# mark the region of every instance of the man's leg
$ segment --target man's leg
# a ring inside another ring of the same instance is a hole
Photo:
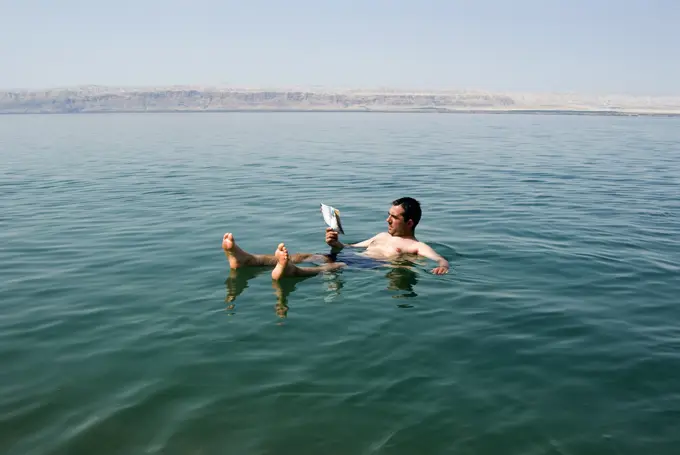
[[[236,269],[247,266],[274,266],[278,263],[275,255],[266,255],[252,254],[248,253],[237,246],[232,233],[226,233],[223,237],[222,247],[232,269]],[[299,263],[309,261],[328,262],[328,257],[323,255],[310,253],[300,253],[291,255],[289,259],[290,263]]]
[[[313,276],[325,271],[335,270],[343,267],[346,265],[340,262],[330,263],[314,267],[298,267],[291,262],[289,254],[284,244],[280,243],[274,255],[277,260],[276,266],[272,272],[272,280],[278,280],[285,276],[289,276],[304,277]]]

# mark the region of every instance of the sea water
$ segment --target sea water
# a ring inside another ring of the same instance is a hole
[[[0,116],[0,453],[7,455],[52,454],[503,454],[676,454],[680,438],[680,118],[527,115],[286,113]],[[251,253],[272,253],[281,241],[293,252],[327,252],[320,202],[341,210],[345,242],[359,242],[385,229],[390,202],[405,195],[419,199],[424,212],[415,234],[449,260],[452,270],[445,276],[430,275],[431,261],[378,269],[348,269],[307,279],[272,282],[269,269],[243,269],[231,274],[220,243],[225,232],[233,232],[238,245]]]

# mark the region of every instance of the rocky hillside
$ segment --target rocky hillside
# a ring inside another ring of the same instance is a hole
[[[226,111],[243,110],[321,111],[406,111],[424,112],[491,111],[542,111],[599,112],[629,114],[680,114],[680,97],[588,96],[572,94],[513,94],[466,91],[440,91],[436,92],[381,90],[330,90],[308,89],[271,90],[198,87],[130,88],[87,86],[74,88],[35,90],[0,91],[0,113],[77,113],[102,112]]]

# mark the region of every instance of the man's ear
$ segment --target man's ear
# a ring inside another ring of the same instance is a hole
[[[414,223],[413,219],[409,219],[406,224],[407,224],[408,227],[412,229],[414,224]]]

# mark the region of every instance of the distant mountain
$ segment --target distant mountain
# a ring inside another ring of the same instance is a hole
[[[91,113],[114,112],[198,112],[256,110],[263,111],[379,111],[402,112],[518,112],[527,111],[544,112],[593,113],[618,115],[639,114],[680,115],[680,97],[629,96],[625,95],[593,96],[564,93],[498,93],[460,90],[438,91],[377,90],[289,89],[262,89],[180,86],[143,88],[91,86],[57,88],[41,90],[20,90],[0,91],[0,113]]]

